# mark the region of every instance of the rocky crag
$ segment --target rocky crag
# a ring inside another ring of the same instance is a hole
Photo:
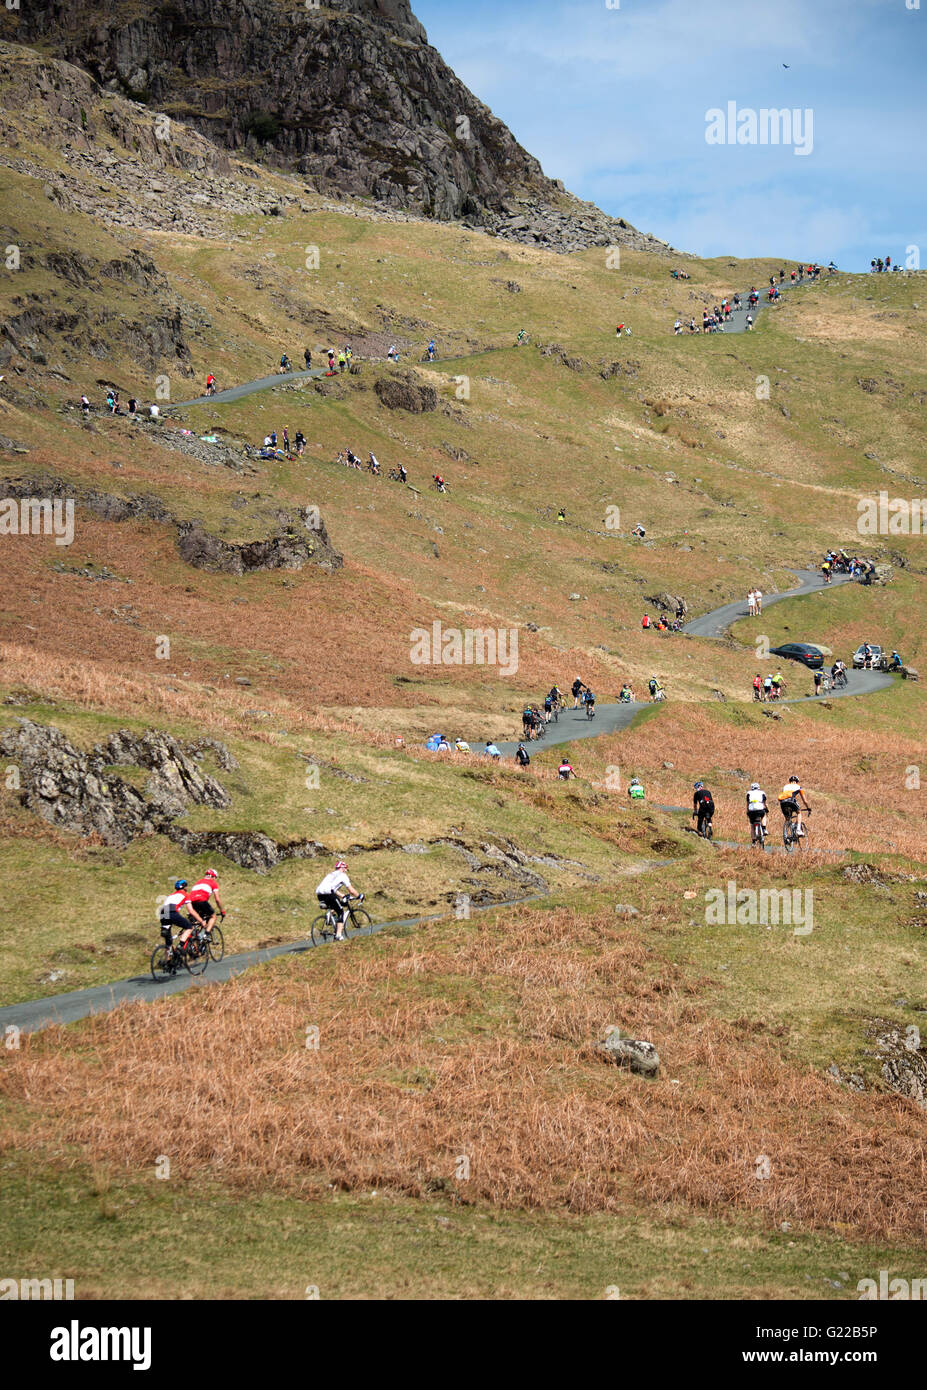
[[[131,99],[205,134],[214,145],[297,172],[318,192],[371,199],[383,209],[463,222],[518,242],[563,251],[618,244],[659,251],[665,244],[573,197],[517,141],[505,125],[461,83],[432,46],[406,0],[329,0],[324,5],[296,7],[271,0],[113,0],[33,0],[16,11],[0,10],[0,36],[11,43],[38,44],[86,70],[103,90]]]

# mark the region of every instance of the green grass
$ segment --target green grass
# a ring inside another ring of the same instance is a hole
[[[33,1277],[40,1269],[74,1279],[77,1299],[306,1299],[654,1299],[856,1299],[856,1283],[884,1269],[907,1276],[921,1267],[921,1250],[853,1241],[833,1233],[764,1230],[761,1224],[741,1217],[715,1219],[678,1207],[630,1206],[618,1216],[584,1218],[487,1211],[465,1205],[453,1182],[442,1198],[409,1200],[370,1191],[361,1195],[337,1194],[312,1203],[270,1194],[245,1198],[228,1193],[208,1170],[189,1183],[165,1182],[148,1173],[108,1173],[90,1169],[78,1158],[43,1158],[12,1148],[3,1154],[4,1242],[8,1277]]]

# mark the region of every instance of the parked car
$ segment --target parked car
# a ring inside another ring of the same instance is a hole
[[[883,670],[887,663],[883,648],[879,645],[870,643],[872,669]],[[852,664],[855,669],[863,669],[865,662],[865,644],[861,644],[853,655]]]
[[[771,649],[771,654],[787,659],[800,662],[812,670],[821,669],[824,663],[824,658],[819,648],[809,643],[791,642],[778,647]]]

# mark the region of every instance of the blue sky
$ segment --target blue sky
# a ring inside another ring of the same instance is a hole
[[[622,0],[616,9],[613,0],[411,0],[433,43],[462,80],[505,122],[551,177],[559,177],[575,193],[684,249],[703,255],[767,255],[835,262],[849,269],[868,268],[871,257],[888,254],[904,263],[908,247],[918,246],[921,264],[927,269],[927,190],[925,150],[927,91],[927,0],[850,0]],[[806,156],[787,145],[707,144],[706,113],[732,102],[741,110],[793,108],[813,112],[813,145]]]

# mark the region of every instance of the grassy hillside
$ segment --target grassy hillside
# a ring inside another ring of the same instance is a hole
[[[10,1190],[4,1234],[14,1263],[50,1265],[48,1213],[68,1212],[66,1258],[87,1295],[154,1291],[198,1288],[207,1269],[215,1295],[289,1297],[314,1282],[329,1296],[602,1296],[614,1284],[636,1297],[837,1297],[874,1269],[904,1267],[923,1249],[923,1106],[892,1084],[874,1029],[916,1030],[924,1017],[923,685],[901,681],[873,696],[763,710],[748,703],[758,641],[816,640],[845,657],[868,638],[923,666],[927,564],[922,535],[859,536],[861,496],[926,497],[927,291],[922,275],[838,276],[791,291],[745,336],[673,336],[672,324],[795,263],[685,260],[689,281],[672,280],[666,256],[590,251],[564,257],[320,197],[281,174],[219,154],[179,125],[159,144],[147,111],[26,50],[0,44],[2,239],[17,252],[0,278],[0,490],[44,496],[58,479],[78,501],[72,546],[37,535],[0,535],[0,731],[24,718],[57,728],[84,754],[119,730],[225,743],[233,771],[203,755],[230,804],[187,807],[175,826],[194,835],[238,831],[320,849],[258,873],[213,849],[191,852],[160,832],[117,845],[51,825],[23,805],[15,777],[0,776],[0,869],[25,918],[0,930],[0,1004],[143,974],[156,939],[155,904],[177,877],[220,869],[230,950],[305,938],[330,856],[344,852],[378,922],[445,912],[447,920],[264,966],[242,978],[27,1039],[2,1057],[0,1119]],[[655,671],[670,697],[627,730],[569,747],[578,780],[558,782],[559,749],[533,748],[530,770],[425,752],[424,737],[515,738],[524,701],[583,676],[608,703],[629,678],[639,693]],[[891,581],[783,602],[719,642],[640,630],[660,593],[703,613],[759,585],[769,595],[834,543],[892,566]],[[344,564],[230,572],[194,567],[177,548],[183,522],[233,546],[281,535],[314,506]],[[743,792],[755,778],[772,794],[796,768],[812,800],[815,856],[749,856]],[[733,881],[740,888],[814,891],[813,932],[706,922],[706,894]],[[517,633],[516,664],[417,664],[411,633],[434,624]],[[296,364],[352,344],[352,372],[186,407],[212,371],[222,388],[271,374],[285,349]],[[610,1023],[656,1043],[664,1065],[654,1083],[605,1066],[595,1046]],[[695,842],[687,809],[696,776],[715,791],[718,844]],[[104,413],[106,387],[162,406],[161,424]],[[307,436],[303,456],[262,461],[247,448],[284,429]],[[382,478],[335,464],[343,447],[380,458]],[[633,812],[624,791],[632,773],[646,780],[648,807]],[[123,764],[105,771],[142,791],[148,770]],[[389,408],[389,384],[433,409]],[[789,667],[790,696],[811,691],[806,671]],[[462,894],[492,911],[454,919]],[[173,1158],[169,1184],[152,1175],[157,1154]],[[212,1193],[208,1220],[195,1185],[206,1172]],[[132,518],[114,521],[114,499],[134,499]],[[321,1054],[303,1046],[307,1026],[321,1028]],[[756,1180],[757,1154],[772,1159],[772,1179]],[[150,1085],[183,1067],[183,1087]],[[385,477],[403,462],[409,486]]]

